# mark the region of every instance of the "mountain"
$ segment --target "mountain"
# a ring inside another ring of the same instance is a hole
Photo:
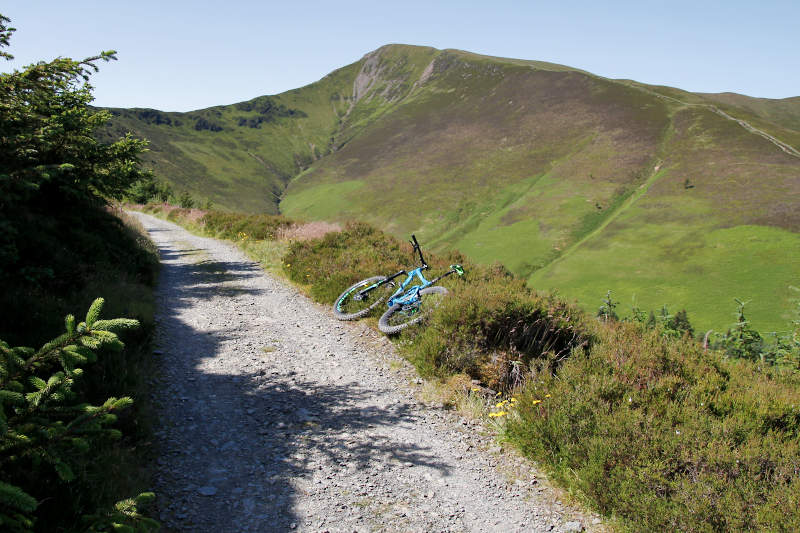
[[[609,288],[625,309],[634,301],[645,310],[671,304],[673,312],[684,306],[700,328],[723,328],[733,319],[733,296],[751,300],[748,315],[762,329],[784,329],[794,306],[791,286],[800,283],[800,98],[770,100],[731,94],[701,94],[625,80],[614,80],[552,63],[480,56],[469,52],[390,44],[308,86],[274,96],[187,113],[115,109],[110,134],[131,131],[151,139],[150,161],[159,175],[201,197],[206,195],[228,209],[284,213],[301,219],[366,220],[400,236],[415,232],[426,247],[442,250],[455,247],[479,262],[501,262],[538,288],[555,289],[593,309]]]

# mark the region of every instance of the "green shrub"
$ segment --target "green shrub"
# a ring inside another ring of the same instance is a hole
[[[589,339],[588,328],[583,312],[552,296],[539,295],[527,288],[522,280],[490,273],[483,279],[470,279],[458,286],[453,297],[445,299],[424,328],[416,335],[411,346],[412,357],[420,367],[437,369],[437,373],[465,373],[482,380],[492,388],[507,391],[522,384],[526,379],[532,366],[541,366],[546,362],[551,370],[574,349],[587,344]]]
[[[527,453],[548,465],[558,479],[587,497],[604,514],[621,516],[636,530],[798,530],[800,515],[796,506],[800,492],[797,466],[800,461],[800,379],[794,374],[764,374],[748,363],[724,360],[716,352],[704,352],[691,338],[667,339],[656,330],[645,330],[636,324],[612,323],[600,329],[591,350],[567,359],[555,375],[546,368],[535,374],[519,398],[517,413],[507,424],[508,436]]]
[[[178,203],[180,207],[186,209],[190,209],[195,206],[195,202],[193,198],[189,192],[185,191],[179,195],[178,199]]]
[[[413,264],[410,247],[366,224],[360,223],[348,223],[344,231],[329,233],[321,239],[292,242],[285,257],[285,270],[292,281],[309,286],[310,296],[319,302],[332,304],[345,288],[360,280],[371,276],[392,274]]]
[[[220,238],[240,240],[244,237],[251,240],[275,240],[279,228],[291,226],[292,220],[278,215],[248,215],[237,213],[230,213],[218,211],[209,211],[200,219],[206,231]]]
[[[173,194],[171,186],[167,183],[156,179],[152,176],[145,176],[134,183],[128,188],[124,195],[126,200],[137,204],[145,204],[154,201],[166,202]]]
[[[723,335],[718,338],[714,344],[715,347],[723,350],[730,357],[745,359],[752,361],[758,361],[763,359],[763,353],[765,349],[765,343],[760,333],[754,329],[747,318],[745,317],[744,310],[746,303],[737,299],[737,319],[736,324]]]

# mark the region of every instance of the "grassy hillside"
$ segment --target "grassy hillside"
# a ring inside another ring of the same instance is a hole
[[[733,296],[750,301],[751,317],[764,329],[785,329],[793,308],[790,285],[799,283],[800,215],[795,208],[800,190],[800,160],[781,152],[765,140],[705,108],[689,107],[676,111],[660,174],[636,200],[620,210],[612,222],[530,277],[532,285],[557,289],[584,302],[597,302],[598,287],[614,288],[623,304],[635,299],[646,309],[667,303],[686,308],[701,328],[719,328],[732,320]]]
[[[149,118],[144,110],[118,110],[113,128],[133,130],[153,140],[151,157],[158,174],[200,197],[208,196],[226,209],[277,212],[300,218],[369,221],[400,237],[415,232],[428,247],[459,250],[480,263],[499,261],[537,287],[557,289],[591,310],[608,288],[625,304],[635,297],[641,307],[686,307],[700,328],[723,328],[732,321],[733,297],[753,300],[748,308],[755,324],[762,329],[783,329],[791,306],[789,285],[800,285],[796,250],[800,250],[800,216],[796,207],[800,184],[800,158],[777,146],[800,147],[800,104],[797,99],[769,100],[726,94],[697,94],[625,80],[611,80],[561,65],[391,44],[305,88],[240,104],[181,114],[162,114],[173,122]]]
[[[438,53],[430,76],[387,116],[367,127],[362,134],[339,151],[319,162],[291,183],[281,206],[288,215],[317,217],[354,217],[378,223],[396,233],[419,232],[426,241],[435,241],[440,248],[454,246],[481,261],[500,260],[519,272],[536,268],[583,230],[586,218],[592,218],[652,172],[654,157],[668,124],[668,107],[661,101],[646,102],[641,92],[614,84],[569,70],[544,70],[515,62],[502,62],[454,51]],[[642,104],[635,107],[622,104],[627,100]],[[531,249],[522,258],[519,247]]]
[[[349,107],[347,95],[358,71],[355,64],[336,71],[310,86],[273,96],[263,96],[244,102],[185,113],[165,112],[149,109],[111,109],[114,119],[105,134],[111,137],[130,131],[151,141],[150,152],[144,157],[145,163],[152,167],[158,176],[168,181],[179,191],[189,191],[198,198],[209,198],[224,208],[248,211],[276,213],[279,200],[288,181],[315,160],[328,153],[341,116],[346,113]]]
[[[721,93],[717,94],[703,93],[704,98],[726,109],[739,109],[748,111],[754,115],[759,117],[765,121],[773,123],[791,131],[796,134],[800,132],[800,97],[796,97],[781,99],[774,99],[756,98],[734,93]]]
[[[177,191],[187,191],[201,199],[208,198],[220,206],[231,210],[277,213],[279,201],[289,181],[317,160],[338,149],[392,107],[392,103],[404,97],[410,88],[407,83],[418,78],[435,49],[395,45],[381,49],[380,56],[389,58],[388,62],[377,64],[368,57],[333,72],[315,83],[274,96],[261,96],[245,102],[184,113],[158,111],[153,109],[111,109],[113,120],[103,135],[113,139],[128,131],[150,140],[150,152],[143,158],[159,177],[171,183]]]

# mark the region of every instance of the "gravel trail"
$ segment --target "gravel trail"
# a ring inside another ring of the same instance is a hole
[[[252,531],[502,531],[578,531],[600,527],[599,520],[561,504],[531,466],[513,453],[504,452],[475,424],[446,409],[425,407],[417,399],[422,386],[385,338],[360,324],[337,322],[327,308],[313,303],[290,286],[269,276],[231,244],[192,235],[177,225],[135,212],[161,251],[162,269],[157,296],[157,352],[161,371],[155,396],[159,421],[155,439],[159,454],[156,485],[160,517],[167,531],[205,532]]]

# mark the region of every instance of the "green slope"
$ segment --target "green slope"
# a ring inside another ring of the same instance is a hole
[[[635,295],[641,307],[659,307],[664,303],[688,309],[701,328],[720,328],[731,322],[734,296],[751,300],[751,315],[758,328],[779,329],[785,325],[791,306],[789,285],[800,285],[797,251],[800,244],[800,160],[792,151],[800,148],[800,101],[756,99],[739,95],[710,95],[605,78],[561,65],[391,44],[307,87],[242,104],[168,116],[183,122],[180,126],[148,123],[139,110],[117,110],[113,128],[133,130],[153,140],[152,160],[160,175],[202,197],[209,196],[226,208],[255,211],[277,210],[296,218],[341,220],[355,218],[369,221],[401,237],[415,232],[426,246],[441,250],[456,248],[479,262],[500,261],[538,287],[555,288],[592,309],[610,287],[625,304]],[[270,101],[272,116],[251,128],[247,121],[261,117],[255,106]],[[221,131],[196,130],[200,118],[222,127]]]
[[[665,160],[658,179],[633,202],[621,209],[608,225],[529,278],[534,286],[557,289],[583,303],[595,304],[600,287],[615,289],[616,297],[626,305],[635,299],[643,308],[655,308],[666,302],[687,309],[701,328],[721,328],[731,322],[735,296],[749,301],[749,316],[758,327],[768,330],[785,330],[794,308],[790,286],[800,284],[800,214],[796,209],[800,195],[800,160],[777,149],[769,142],[705,108],[689,107],[677,111],[673,119],[674,131],[664,151]]]
[[[741,109],[749,111],[754,115],[758,116],[765,120],[781,126],[785,129],[800,133],[800,97],[794,97],[782,99],[774,99],[756,98],[734,93],[700,93],[704,98],[719,105],[732,109]]]
[[[150,150],[145,159],[159,177],[171,183],[179,190],[186,190],[200,198],[210,198],[222,207],[235,210],[275,213],[281,196],[289,179],[331,150],[332,137],[338,130],[340,118],[345,115],[349,107],[349,94],[358,71],[358,63],[338,70],[311,85],[274,96],[264,96],[245,102],[185,113],[164,112],[150,109],[110,109],[114,116],[106,134],[111,136],[130,131],[151,141]]]
[[[352,217],[370,220],[398,233],[418,232],[428,241],[435,240],[440,247],[456,246],[484,260],[499,260],[510,264],[518,258],[518,246],[497,250],[486,250],[487,242],[514,238],[520,223],[543,220],[530,244],[540,249],[539,262],[568,243],[592,219],[641,181],[651,170],[654,157],[669,122],[667,104],[633,89],[563,68],[543,70],[533,65],[504,62],[454,51],[438,52],[430,75],[386,116],[371,124],[341,150],[320,161],[290,184],[280,208],[290,215]],[[332,214],[329,203],[333,198],[345,207]]]
[[[337,70],[315,83],[277,95],[259,97],[245,102],[184,113],[166,112],[150,109],[110,109],[114,117],[104,134],[113,139],[128,131],[151,141],[150,150],[144,159],[160,178],[169,182],[178,190],[185,190],[200,198],[209,198],[221,207],[233,210],[274,213],[289,180],[310,166],[313,162],[338,149],[386,112],[412,88],[407,84],[417,79],[436,51],[432,48],[398,45],[383,48],[355,63]],[[381,57],[385,60],[377,64],[370,57]]]

